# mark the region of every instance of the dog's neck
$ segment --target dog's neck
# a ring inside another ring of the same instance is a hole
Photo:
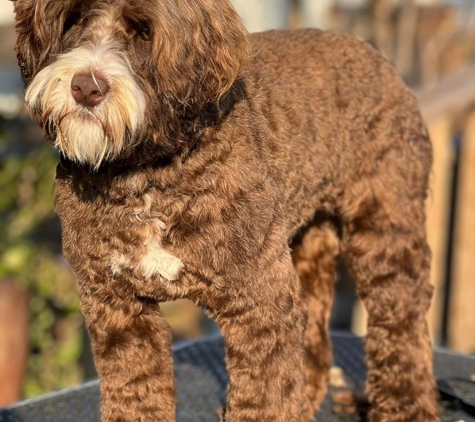
[[[140,141],[131,149],[127,150],[112,161],[105,160],[97,170],[86,164],[73,163],[65,154],[60,154],[60,167],[67,171],[74,167],[83,174],[90,173],[91,177],[95,174],[121,174],[134,173],[141,168],[150,167],[158,168],[169,165],[172,161],[179,158],[184,164],[196,150],[208,130],[216,129],[229,117],[236,105],[246,97],[246,88],[244,80],[238,78],[231,87],[217,103],[211,103],[199,110],[194,110],[186,108],[178,118],[179,120],[178,130],[164,133],[165,139],[161,142],[148,137]]]
[[[237,104],[245,98],[245,85],[241,80],[234,84],[232,88],[220,101],[219,106],[210,106],[200,114],[200,126],[187,135],[182,142],[178,142],[175,150],[171,152],[162,150],[155,142],[144,140],[125,156],[110,162],[105,161],[99,168],[94,170],[89,165],[75,163],[62,154],[57,170],[57,178],[72,178],[75,192],[86,201],[91,201],[98,197],[120,202],[123,198],[133,196],[141,196],[147,193],[150,189],[171,190],[182,182],[183,174],[187,173],[188,161],[193,162],[193,155],[208,156],[208,161],[212,160],[213,155],[220,156],[220,149],[227,150],[230,134],[222,130],[223,123],[227,120]]]

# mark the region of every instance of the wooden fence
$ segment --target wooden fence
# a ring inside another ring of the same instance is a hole
[[[464,352],[475,353],[475,106],[475,65],[454,76],[447,77],[432,88],[424,90],[418,93],[422,112],[429,127],[434,147],[434,164],[432,190],[428,206],[428,228],[429,240],[433,253],[433,264],[432,281],[436,288],[436,294],[429,318],[430,324],[435,340],[445,342],[451,347]]]

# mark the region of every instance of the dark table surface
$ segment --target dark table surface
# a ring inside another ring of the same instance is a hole
[[[177,422],[217,422],[216,409],[224,405],[226,388],[228,377],[224,363],[224,343],[221,337],[215,336],[198,341],[179,344],[174,347],[175,368],[178,401],[177,410]],[[99,422],[99,388],[97,380],[74,388],[49,394],[36,399],[26,401],[0,410],[0,422]],[[334,364],[342,368],[345,372],[359,388],[363,389],[366,371],[362,341],[350,334],[336,332],[332,334],[334,353]],[[445,350],[436,349],[434,355],[434,365],[437,378],[458,377],[466,377],[475,374],[475,357],[462,355]],[[362,420],[359,416],[341,415],[332,414],[330,400],[328,396],[315,422],[357,422]],[[443,422],[475,422],[475,418],[470,417],[461,411],[440,409]]]

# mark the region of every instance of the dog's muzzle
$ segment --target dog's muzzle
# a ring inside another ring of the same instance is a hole
[[[89,165],[96,170],[104,159],[110,160],[119,156],[129,145],[140,129],[143,122],[145,109],[145,99],[144,94],[134,77],[127,56],[113,42],[111,38],[106,37],[95,43],[81,46],[61,55],[52,63],[37,74],[26,91],[25,98],[28,106],[42,122],[47,131],[54,135],[54,144],[65,156],[76,162]]]

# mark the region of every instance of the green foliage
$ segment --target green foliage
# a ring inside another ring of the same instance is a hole
[[[54,174],[57,161],[56,154],[51,146],[44,142],[12,148],[12,143],[0,135],[0,152],[3,157],[0,163],[0,278],[13,277],[18,284],[29,291],[31,295],[30,308],[31,313],[30,342],[32,351],[28,363],[25,396],[30,397],[52,390],[76,384],[82,380],[79,360],[82,350],[82,334],[81,327],[82,319],[79,312],[79,302],[74,279],[69,269],[60,256],[60,247],[59,224],[54,212]]]

